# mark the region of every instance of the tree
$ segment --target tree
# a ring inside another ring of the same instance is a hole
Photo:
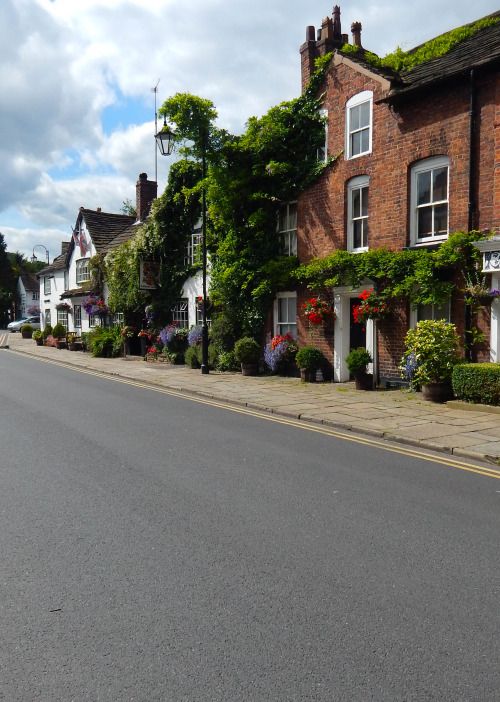
[[[0,232],[0,327],[4,327],[9,319],[8,313],[11,308],[14,298],[16,281],[6,249],[6,245],[3,234]]]

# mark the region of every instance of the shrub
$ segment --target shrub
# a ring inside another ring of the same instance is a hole
[[[20,330],[22,337],[28,339],[32,337],[33,329],[32,325],[28,324],[25,324],[21,326]]]
[[[215,348],[212,344],[208,344],[208,363],[209,369],[214,369],[217,361],[218,356],[217,352]],[[203,346],[199,345],[194,347],[199,364],[199,367],[201,367],[202,361],[202,347]]]
[[[122,352],[123,338],[121,334],[121,329],[118,325],[113,327],[96,327],[88,333],[87,341],[89,349],[94,357],[114,357],[119,356]]]
[[[61,339],[65,337],[66,335],[66,330],[65,328],[62,324],[58,323],[53,327],[52,332],[52,336],[53,336],[57,339]]]
[[[404,373],[408,357],[413,353],[416,366],[413,377],[415,382],[419,384],[426,384],[447,381],[451,380],[453,368],[459,361],[459,339],[454,325],[441,320],[426,320],[418,323],[415,329],[410,329],[407,333],[405,340],[406,349],[401,362],[400,369]]]
[[[235,359],[242,364],[254,364],[258,363],[260,356],[260,347],[256,340],[250,337],[243,337],[236,342],[234,349]]]
[[[298,350],[295,359],[297,366],[302,369],[314,371],[320,368],[326,360],[323,354],[318,348],[311,346],[304,346]]]
[[[198,359],[197,352],[197,348],[191,345],[186,351],[184,355],[185,364],[189,366],[190,368],[194,369],[198,369],[201,367],[201,363]]]
[[[477,364],[459,364],[454,367],[452,373],[452,385],[454,393],[458,399],[474,403],[481,403],[491,405],[500,405],[500,364],[496,363],[479,363]]]
[[[357,347],[359,348],[352,349],[345,359],[349,372],[354,376],[361,373],[365,373],[368,364],[372,362],[372,357],[365,347]]]
[[[35,341],[43,338],[43,332],[40,330],[36,330],[32,332],[32,337]]]
[[[52,325],[48,324],[47,324],[44,329],[43,332],[43,336],[44,340],[46,340],[48,336],[52,335]]]
[[[237,360],[234,351],[224,351],[219,353],[215,366],[216,370],[223,372],[232,371],[240,371],[240,365]]]

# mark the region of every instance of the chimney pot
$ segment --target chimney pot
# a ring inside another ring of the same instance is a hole
[[[308,26],[306,29],[306,41],[315,41],[315,27],[313,26]]]
[[[101,207],[97,207],[96,210],[99,214],[101,211]]]
[[[362,27],[361,22],[353,22],[351,26],[352,37],[353,39],[353,44],[356,46],[361,47],[361,33]]]

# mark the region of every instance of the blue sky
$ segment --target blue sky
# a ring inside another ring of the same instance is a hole
[[[80,206],[118,212],[125,199],[135,200],[135,183],[141,171],[154,178],[154,86],[159,79],[158,104],[177,91],[187,91],[212,99],[219,112],[219,124],[232,132],[240,133],[249,116],[262,114],[273,105],[297,95],[300,89],[299,49],[308,25],[320,26],[322,18],[332,12],[332,3],[324,0],[253,0],[182,0],[0,0],[0,94],[9,98],[1,103],[0,231],[4,234],[9,250],[31,255],[34,244],[45,244],[54,257],[67,237]],[[424,0],[410,5],[396,0],[341,2],[343,32],[349,33],[352,21],[363,22],[363,46],[382,55],[401,45],[405,50],[452,28],[496,11],[496,3],[490,0]],[[170,159],[158,158],[159,191],[164,190]]]

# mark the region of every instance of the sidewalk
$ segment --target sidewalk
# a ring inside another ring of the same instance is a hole
[[[148,363],[137,357],[111,359],[93,358],[91,354],[38,346],[31,340],[22,339],[18,333],[8,335],[7,343],[13,351],[49,360],[55,360],[71,365],[194,395],[203,396],[308,422],[320,423],[332,427],[441,452],[451,453],[455,456],[500,464],[500,408],[489,408],[456,402],[439,405],[421,400],[419,395],[400,390],[367,392],[354,390],[354,383],[334,384],[330,383],[304,384],[297,379],[274,376],[246,377],[236,373],[212,373],[205,375],[182,366]]]

